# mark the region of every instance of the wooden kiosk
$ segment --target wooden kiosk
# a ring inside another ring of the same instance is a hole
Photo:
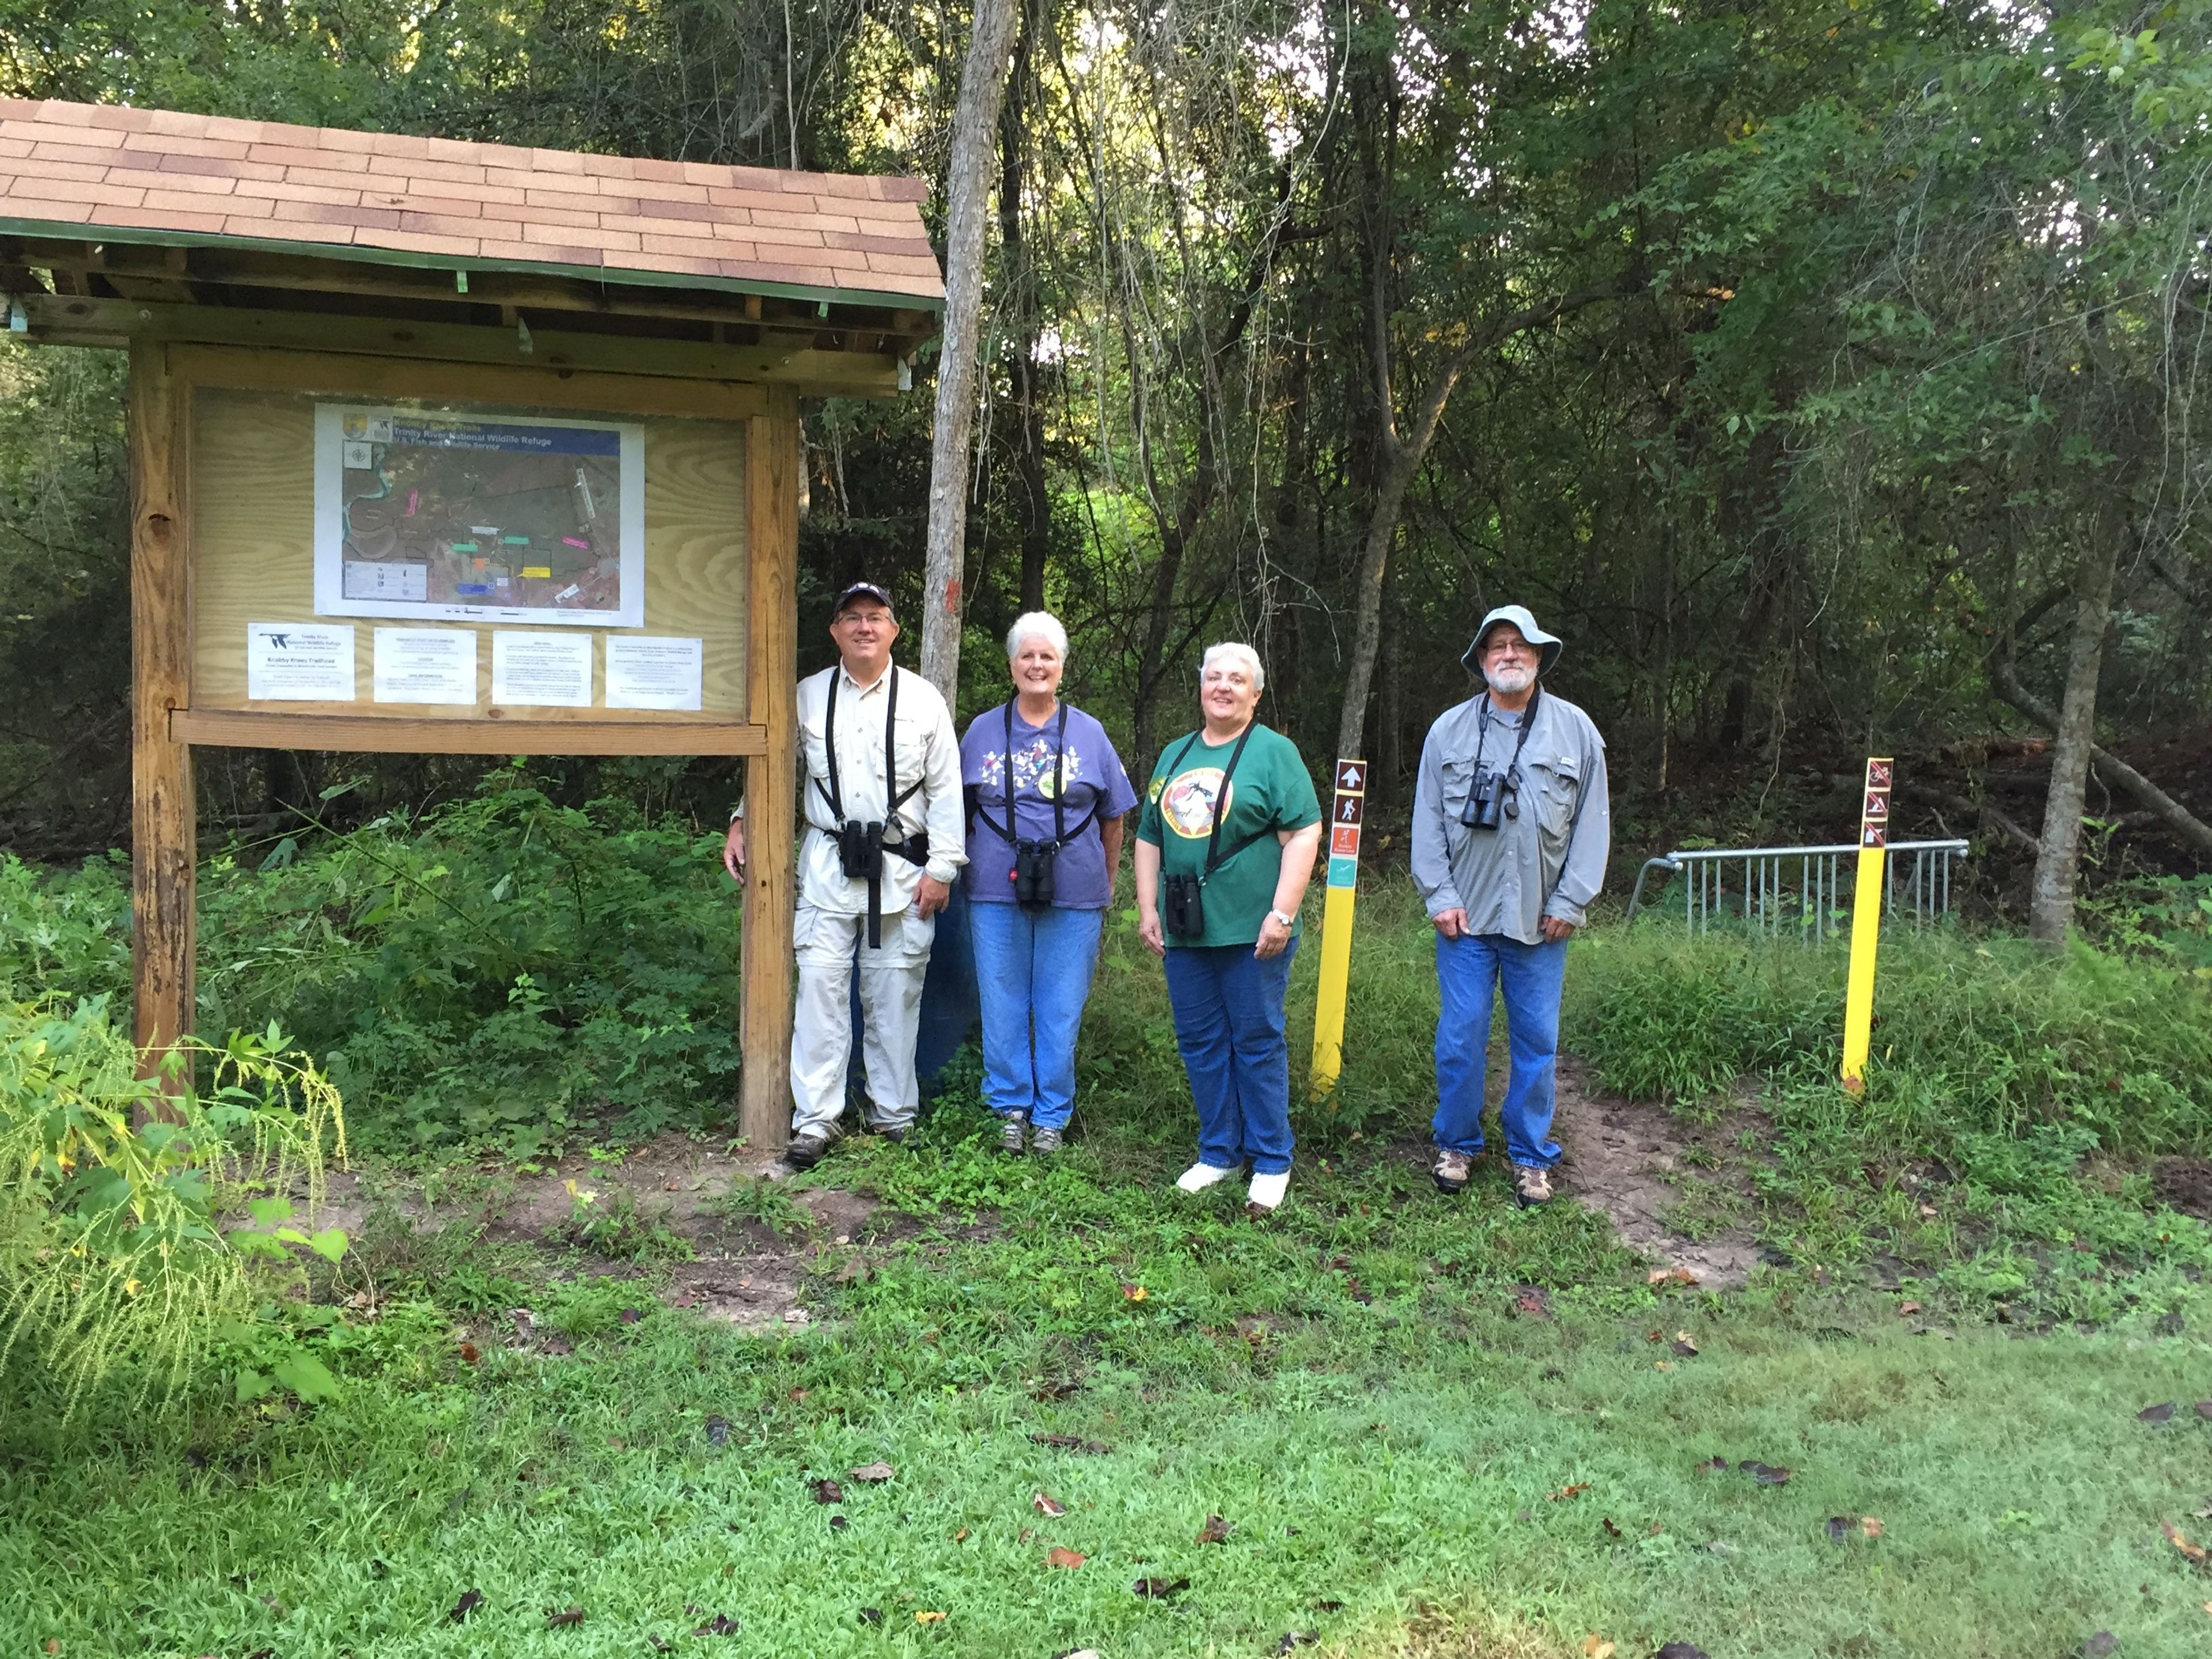
[[[907,388],[914,349],[936,331],[944,289],[920,215],[921,182],[595,155],[64,103],[0,100],[0,301],[15,339],[130,350],[136,1038],[157,1051],[189,1030],[194,1006],[195,827],[191,744],[416,752],[741,756],[756,823],[793,819],[799,396],[884,396]],[[759,838],[744,897],[741,1128],[757,1148],[779,1150],[787,1135],[794,862],[790,836]]]

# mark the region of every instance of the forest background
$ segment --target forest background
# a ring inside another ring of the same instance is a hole
[[[1847,837],[1864,752],[1901,757],[1903,829],[1982,838],[1980,901],[2019,915],[2033,890],[2063,927],[2082,812],[2092,878],[2185,878],[2212,857],[2205,440],[2193,421],[2205,376],[2212,82],[2206,5],[1814,0],[1717,3],[1023,0],[1000,140],[966,568],[963,718],[1001,696],[997,635],[1019,610],[1049,605],[1071,629],[1070,693],[1104,717],[1137,770],[1188,721],[1188,678],[1207,641],[1251,639],[1271,669],[1264,714],[1309,754],[1365,753],[1382,819],[1403,812],[1426,723],[1468,690],[1456,660],[1486,608],[1520,600],[1569,641],[1555,684],[1608,733],[1624,855],[1687,841]],[[0,0],[0,92],[683,159],[920,174],[942,185],[968,20],[957,8],[872,0]],[[29,856],[81,856],[128,835],[126,559],[119,355],[0,349],[0,840]],[[891,403],[825,400],[807,408],[802,664],[827,660],[827,596],[865,574],[920,608],[931,402],[921,388]],[[216,832],[276,830],[343,778],[362,785],[329,810],[343,823],[467,792],[481,769],[465,760],[201,751],[203,806]],[[714,820],[735,788],[728,763],[563,763],[551,787],[577,804],[613,789]],[[2163,789],[2144,793],[2089,747],[2098,735]]]

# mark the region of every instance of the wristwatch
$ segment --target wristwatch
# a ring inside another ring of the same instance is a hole
[[[1294,927],[1297,921],[1295,915],[1285,913],[1278,909],[1271,909],[1268,914],[1273,920],[1286,929]]]

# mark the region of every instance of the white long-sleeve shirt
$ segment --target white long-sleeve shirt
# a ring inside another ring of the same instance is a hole
[[[889,841],[926,830],[930,844],[927,864],[921,866],[896,854],[887,854],[880,888],[880,915],[895,915],[905,910],[923,873],[949,885],[966,860],[959,746],[949,710],[934,686],[915,672],[894,667],[864,688],[840,665],[801,679],[797,690],[801,811],[807,827],[799,857],[799,903],[834,915],[859,915],[868,912],[867,884],[843,875],[835,837],[837,819],[830,806],[825,715],[834,686],[839,794],[847,818],[884,822]],[[920,781],[895,814],[887,812],[885,731],[893,674],[896,675],[896,781],[901,793]]]

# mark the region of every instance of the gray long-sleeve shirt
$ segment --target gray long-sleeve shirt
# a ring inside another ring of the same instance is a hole
[[[1610,813],[1603,739],[1581,708],[1547,693],[1540,696],[1518,766],[1517,816],[1504,817],[1497,831],[1466,828],[1459,821],[1475,776],[1483,697],[1479,696],[1445,711],[1429,730],[1419,769],[1411,841],[1412,873],[1431,915],[1462,907],[1473,934],[1501,934],[1528,945],[1541,942],[1540,921],[1547,914],[1579,927],[1603,881],[1610,852]],[[1510,766],[1523,715],[1492,709],[1480,759],[1483,769],[1503,771]]]

